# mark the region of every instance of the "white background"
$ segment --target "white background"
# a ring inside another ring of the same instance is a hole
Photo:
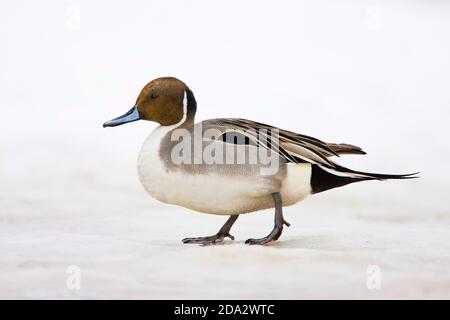
[[[7,298],[450,298],[449,192],[448,187],[450,76],[450,5],[442,1],[197,1],[129,1],[125,2],[89,1],[16,1],[3,4],[0,13],[0,114],[0,297]],[[141,88],[153,78],[173,75],[189,84],[198,102],[197,120],[220,117],[239,117],[264,122],[331,142],[356,144],[368,152],[368,156],[351,156],[337,161],[354,169],[390,173],[421,172],[421,179],[410,181],[368,182],[333,190],[286,209],[286,218],[292,225],[277,244],[267,247],[246,247],[243,240],[267,234],[273,225],[271,211],[240,217],[233,231],[238,240],[217,247],[182,246],[181,237],[215,234],[224,218],[197,214],[185,209],[159,204],[146,195],[138,181],[135,166],[140,145],[156,124],[142,121],[115,129],[102,129],[102,123],[131,109]],[[382,290],[366,289],[366,267],[377,264],[382,269]],[[82,288],[75,291],[66,289],[67,266],[78,265],[82,271]]]

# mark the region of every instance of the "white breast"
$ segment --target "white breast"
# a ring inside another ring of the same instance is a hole
[[[144,143],[139,154],[137,167],[138,169],[138,174],[140,181],[149,194],[156,199],[163,202],[168,202],[164,191],[167,185],[167,171],[161,162],[159,155],[160,144],[162,139],[170,129],[167,127],[160,126],[155,129],[147,138]]]

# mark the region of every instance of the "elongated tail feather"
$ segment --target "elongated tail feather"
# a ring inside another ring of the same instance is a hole
[[[312,193],[316,193],[339,187],[352,183],[357,182],[371,180],[405,179],[411,179],[418,178],[417,173],[403,174],[385,174],[371,173],[352,170],[336,164],[334,167],[326,167],[322,165],[312,165],[311,183]]]
[[[325,169],[322,165],[322,169],[334,171],[338,175],[342,175],[351,177],[356,178],[364,178],[364,180],[376,180],[399,179],[407,179],[418,178],[417,174],[420,172],[405,174],[385,174],[373,173],[357,171],[335,164],[333,168],[327,168]]]

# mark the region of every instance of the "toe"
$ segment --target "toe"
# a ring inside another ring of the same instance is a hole
[[[200,244],[213,241],[213,240],[206,237],[204,238],[186,238],[182,240],[183,243],[188,244],[192,243],[196,244]]]
[[[245,241],[246,244],[253,245],[264,245],[272,241],[271,239],[267,238],[262,238],[260,239],[249,239]]]
[[[222,235],[216,235],[212,236],[204,237],[190,238],[186,238],[181,241],[185,244],[200,244],[205,245],[218,243],[223,241],[224,240],[224,236]]]

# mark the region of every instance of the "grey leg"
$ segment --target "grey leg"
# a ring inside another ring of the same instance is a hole
[[[229,218],[216,235],[204,237],[188,238],[183,239],[182,242],[186,244],[194,243],[195,244],[213,244],[218,242],[222,242],[226,237],[231,238],[229,239],[234,240],[233,236],[229,234],[229,232],[234,223],[237,219],[239,215],[234,215],[229,217]]]
[[[256,244],[263,245],[276,240],[282,235],[283,225],[290,226],[288,222],[284,220],[282,212],[282,203],[281,194],[279,192],[272,194],[275,203],[275,217],[274,221],[275,223],[274,228],[269,235],[263,238],[257,239],[248,239],[245,243],[253,245]]]

